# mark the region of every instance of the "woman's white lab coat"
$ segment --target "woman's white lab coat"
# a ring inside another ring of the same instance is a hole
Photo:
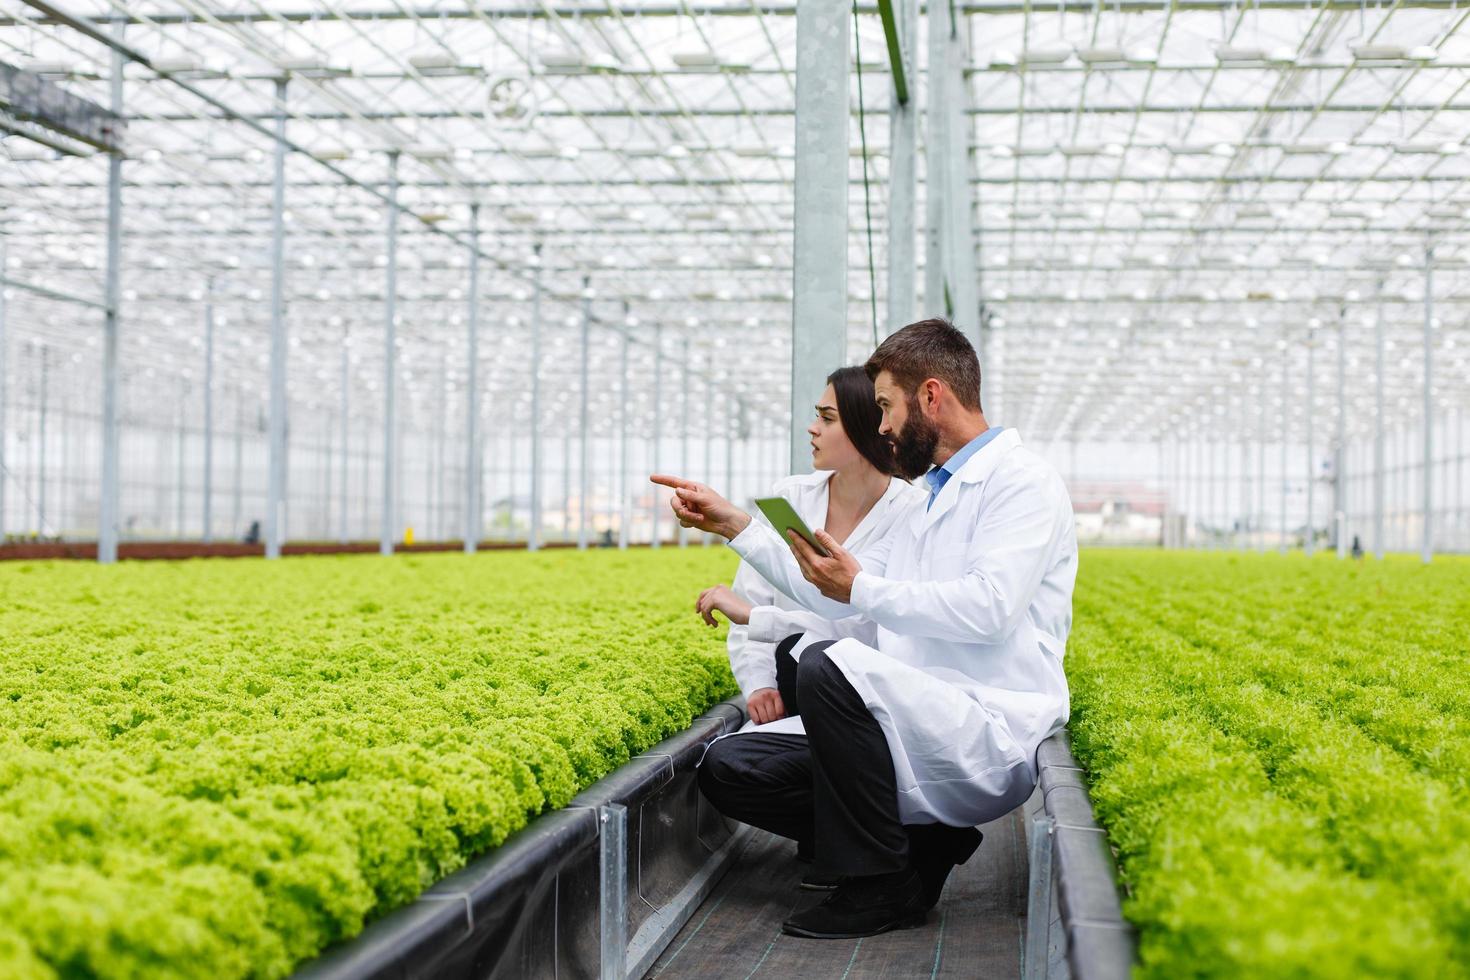
[[[745,698],[761,688],[775,688],[777,683],[774,653],[779,642],[789,634],[826,625],[768,582],[747,562],[742,561],[732,583],[732,590],[756,606],[779,610],[786,614],[789,631],[771,639],[752,640],[747,626],[731,624],[726,643],[732,670]],[[896,523],[907,518],[908,512],[927,498],[924,492],[901,479],[892,478],[886,491],[849,535],[843,546],[862,561],[868,552],[885,540]],[[826,522],[829,498],[828,487],[832,471],[819,471],[782,478],[773,488],[771,495],[785,497],[809,528],[822,528]],[[748,723],[743,730],[803,733],[799,717],[779,720],[763,727]],[[787,584],[808,604],[824,600],[816,588],[799,576]],[[760,525],[779,544],[779,536],[757,509],[751,523]],[[875,641],[876,633],[870,626],[868,636]]]
[[[865,553],[847,605],[813,594],[786,545],[773,533],[750,526],[729,544],[765,578],[819,616],[837,620],[826,637],[843,637],[827,649],[882,726],[893,756],[903,822],[973,825],[1000,817],[1023,802],[1034,787],[1036,747],[1068,721],[1069,701],[1062,661],[1071,622],[1071,600],[1077,565],[1074,517],[1065,485],[1053,466],[1023,447],[1016,431],[1008,428],[968,460],[941,490],[927,511],[922,500],[885,540]],[[820,637],[821,619],[767,606],[753,609],[747,635],[754,640],[780,640],[798,623],[811,631],[796,652]],[[871,641],[863,633],[875,626]]]

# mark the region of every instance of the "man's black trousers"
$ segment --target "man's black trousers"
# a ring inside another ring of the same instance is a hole
[[[902,871],[911,865],[911,849],[946,848],[951,828],[933,824],[905,827],[899,818],[896,782],[891,754],[883,731],[840,668],[825,653],[833,640],[810,645],[797,663],[789,654],[800,637],[788,637],[777,649],[778,686],[787,715],[801,714],[807,734],[750,733],[724,738],[711,746],[697,772],[702,792],[725,815],[811,847],[815,857],[814,871],[824,875],[866,876]]]

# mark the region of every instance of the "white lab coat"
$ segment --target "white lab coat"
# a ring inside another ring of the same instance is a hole
[[[818,639],[842,637],[827,650],[882,726],[893,756],[902,821],[972,826],[1000,817],[1022,803],[1035,786],[1037,746],[1069,719],[1069,697],[1062,662],[1071,622],[1071,599],[1078,564],[1074,520],[1067,488],[1053,466],[1023,447],[1016,430],[1006,429],[969,459],[941,490],[929,510],[921,502],[880,547],[870,548],[853,585],[850,605],[811,595],[790,551],[775,535],[742,532],[729,544],[764,577],[819,616],[838,620],[824,638],[819,620],[768,606],[752,610],[748,637],[759,640],[784,637],[797,622],[811,630],[796,652]],[[864,621],[877,627],[874,642],[863,638]]]
[[[732,590],[755,606],[779,610],[786,615],[787,631],[771,639],[751,639],[748,627],[732,624],[728,632],[727,647],[732,670],[743,695],[748,698],[756,689],[776,687],[775,647],[788,635],[810,629],[833,628],[772,585],[746,561],[741,563],[732,584]],[[866,565],[868,552],[880,547],[885,558],[890,531],[916,507],[923,507],[925,492],[897,477],[891,479],[887,489],[842,545]],[[808,527],[821,528],[826,524],[831,470],[785,477],[775,484],[770,495],[785,497]],[[759,726],[749,721],[741,731],[805,733],[798,716]],[[753,510],[750,535],[764,534],[768,546],[787,547],[759,510]],[[798,574],[787,586],[806,604],[824,601],[819,591]],[[876,641],[876,627],[863,622],[869,641]]]

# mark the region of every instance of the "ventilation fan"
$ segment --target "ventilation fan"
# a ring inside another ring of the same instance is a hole
[[[488,112],[492,117],[505,123],[520,128],[528,128],[536,116],[537,102],[533,86],[526,77],[515,75],[506,75],[491,79],[488,85],[487,104]]]

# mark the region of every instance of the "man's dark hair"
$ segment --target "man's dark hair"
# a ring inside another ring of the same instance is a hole
[[[864,367],[869,378],[875,380],[882,371],[888,371],[898,386],[909,396],[913,396],[924,381],[932,377],[947,384],[961,405],[972,410],[981,411],[980,389],[981,375],[977,354],[969,341],[951,322],[941,318],[932,318],[909,324],[885,339],[869,358]]]
[[[881,473],[892,476],[895,472],[895,464],[891,445],[879,432],[883,414],[876,404],[873,382],[862,367],[848,366],[837,369],[827,377],[827,383],[834,387],[838,414],[847,437],[862,456]]]

